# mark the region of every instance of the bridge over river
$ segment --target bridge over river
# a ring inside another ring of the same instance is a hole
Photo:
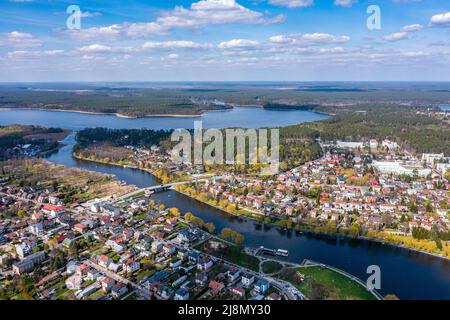
[[[115,202],[117,202],[142,194],[142,192],[147,193],[151,193],[149,192],[156,193],[166,191],[178,185],[188,184],[200,182],[205,182],[211,180],[220,179],[224,176],[211,176],[211,177],[199,179],[196,179],[184,181],[158,185],[138,189],[131,192],[115,199]]]

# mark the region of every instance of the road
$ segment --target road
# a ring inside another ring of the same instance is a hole
[[[93,268],[109,277],[118,282],[122,282],[128,285],[131,285],[134,290],[135,290],[141,295],[148,300],[151,300],[151,294],[148,290],[125,278],[95,263],[90,260],[86,260],[82,262]]]

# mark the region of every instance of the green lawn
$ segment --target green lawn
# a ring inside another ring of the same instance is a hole
[[[136,280],[139,281],[143,280],[149,277],[155,273],[156,271],[155,269],[151,269],[151,270],[142,271],[136,275]]]
[[[270,261],[265,261],[262,265],[262,271],[266,274],[272,274],[281,271],[283,267],[279,262],[268,260]]]
[[[137,293],[135,292],[132,293],[125,298],[125,300],[138,300],[139,297]]]
[[[306,295],[311,300],[323,299],[342,300],[372,300],[376,299],[365,287],[343,275],[327,268],[319,266],[315,266],[311,267],[305,267],[285,269],[281,273],[279,277],[290,282]],[[302,282],[299,278],[299,273],[303,275],[305,279]]]

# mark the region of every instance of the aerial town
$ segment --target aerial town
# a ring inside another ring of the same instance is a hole
[[[285,222],[284,226],[298,223],[310,226],[328,226],[334,230],[345,229],[356,231],[356,236],[369,232],[383,231],[392,234],[410,236],[415,228],[422,228],[429,232],[447,233],[450,227],[448,216],[449,201],[448,192],[450,186],[448,181],[449,159],[442,154],[423,154],[421,160],[407,153],[398,153],[396,142],[384,141],[378,149],[378,142],[372,139],[368,146],[374,151],[370,154],[363,151],[364,143],[348,142],[339,142],[335,145],[322,145],[326,149],[332,150],[325,153],[324,157],[278,175],[277,179],[259,179],[236,175],[227,175],[219,180],[194,183],[190,186],[178,185],[177,190],[198,196],[202,194],[210,201],[215,201],[225,210],[231,204],[231,212],[237,207],[245,211],[255,218],[264,219],[268,222],[275,218]],[[354,155],[353,149],[359,149],[358,155]]]
[[[181,214],[177,208],[168,208],[152,199],[153,192],[164,192],[164,184],[156,188],[135,189],[121,196],[109,195],[75,203],[62,202],[63,190],[49,186],[22,186],[11,184],[9,177],[3,177],[0,189],[1,210],[14,209],[18,215],[0,222],[0,289],[3,297],[11,298],[17,295],[35,299],[158,299],[165,300],[216,299],[287,300],[308,299],[292,279],[277,275],[276,267],[287,269],[294,267],[288,263],[265,256],[259,248],[242,248],[242,236],[232,230],[215,233],[215,226],[200,219],[191,213]],[[324,153],[323,157],[269,178],[235,174],[210,175],[193,171],[189,174],[197,178],[169,186],[180,192],[235,215],[242,215],[259,223],[273,224],[280,228],[367,238],[386,242],[445,257],[450,255],[448,240],[450,225],[448,217],[450,184],[448,180],[449,159],[442,154],[423,154],[420,159],[400,149],[396,143],[388,140],[380,142],[373,140],[364,142],[321,143]],[[159,166],[168,158],[158,147],[147,149],[129,147],[133,152],[132,158],[145,163],[149,157]],[[190,172],[185,166],[169,164],[172,172]],[[295,281],[303,282],[305,275],[297,271]],[[273,270],[262,267],[268,260],[272,264]],[[26,283],[16,284],[18,275]],[[30,289],[18,291],[20,284]],[[282,250],[275,255],[289,255]]]
[[[282,318],[280,314],[301,317],[329,312],[336,318],[340,304],[347,316],[361,300],[368,304],[364,311],[380,318],[390,314],[377,306],[400,308],[399,313],[449,309],[450,285],[450,0],[189,0],[73,1],[9,0],[0,2],[0,299],[2,317],[30,312],[30,316],[92,315],[91,306],[102,317],[139,314],[183,319]],[[415,305],[408,308],[384,300],[409,300]],[[414,303],[441,299],[443,308]]]
[[[37,292],[33,292],[38,299],[115,299],[119,298],[172,299],[178,300],[226,298],[230,299],[277,300],[284,298],[301,298],[301,294],[290,286],[274,280],[270,281],[258,272],[244,268],[196,249],[201,243],[206,243],[209,251],[213,253],[232,244],[212,236],[197,227],[191,227],[180,215],[176,208],[165,209],[163,205],[156,206],[146,195],[134,195],[119,201],[110,199],[96,199],[77,206],[65,207],[55,195],[44,189],[31,187],[21,188],[3,184],[1,191],[2,206],[28,207],[33,213],[20,220],[1,222],[1,247],[2,283],[7,282],[14,275],[38,274],[42,276],[36,284]]]

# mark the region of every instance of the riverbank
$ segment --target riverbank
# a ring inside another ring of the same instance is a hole
[[[258,221],[255,219],[251,217],[255,214],[251,212],[244,209],[242,209],[243,213],[241,214],[230,211],[223,207],[218,205],[215,205],[211,203],[206,201],[202,201],[199,197],[195,197],[183,191],[176,187],[172,189],[179,193],[180,193],[204,204],[206,204],[212,207],[222,211],[228,214],[238,217],[246,217],[255,221]]]
[[[296,232],[304,232],[313,234],[318,235],[324,235],[332,237],[342,237],[348,239],[355,239],[376,242],[381,244],[393,246],[432,256],[438,258],[450,261],[450,258],[442,254],[423,250],[389,241],[385,239],[374,237],[361,236],[353,237],[340,233],[334,233],[316,232],[306,227],[301,227],[300,225],[296,225],[300,227],[294,228],[289,229]],[[197,201],[215,208],[233,216],[243,218],[247,218],[255,222],[267,224],[273,227],[281,227],[275,223],[277,222],[261,222],[250,212],[247,214],[240,214],[230,211],[225,208],[210,203],[202,200],[183,191],[178,188],[174,188],[174,190]]]
[[[140,170],[144,171],[152,175],[159,180],[159,178],[149,169],[144,168],[132,165],[115,163],[116,162],[110,162],[98,159],[92,159],[84,157],[81,156],[73,152],[72,153],[72,157],[78,160],[86,161],[90,162],[95,163],[110,165],[119,167]]]
[[[358,239],[374,242],[381,243],[379,244],[394,246],[400,248],[409,250],[415,252],[428,255],[431,256],[445,260],[450,261],[450,257],[447,257],[442,254],[431,252],[426,251],[411,247],[406,246],[401,244],[397,244],[393,242],[386,241],[386,240],[382,238],[359,236]]]

